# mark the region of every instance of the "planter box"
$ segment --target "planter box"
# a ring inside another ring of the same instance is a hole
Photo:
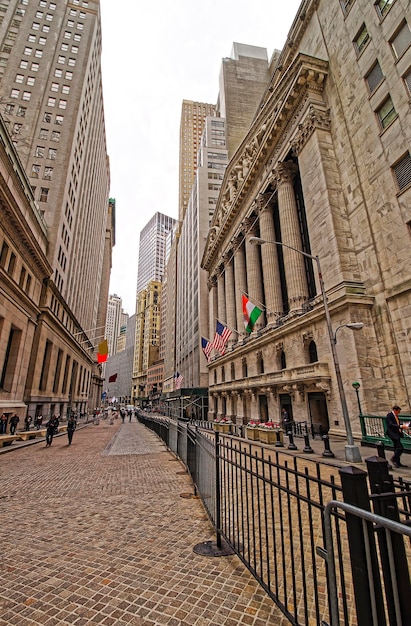
[[[259,428],[259,440],[261,443],[274,444],[277,442],[277,433],[279,433],[279,438],[282,444],[283,442],[283,430],[278,429]]]
[[[215,431],[222,432],[220,433],[230,434],[231,432],[231,424],[229,423],[214,423],[213,426]]]
[[[247,434],[247,438],[250,440],[258,441],[259,439],[259,429],[256,427],[247,427],[246,430]]]

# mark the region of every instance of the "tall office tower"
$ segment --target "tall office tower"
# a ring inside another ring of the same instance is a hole
[[[176,317],[177,295],[177,255],[180,233],[179,228],[179,224],[176,224],[174,236],[168,258],[164,276],[162,295],[161,341],[160,346],[160,355],[164,362],[164,370],[163,391],[169,392],[173,390],[173,377],[176,370]]]
[[[133,372],[133,398],[145,396],[147,374],[147,370],[159,357],[160,329],[161,297],[161,282],[163,278],[167,261],[167,254],[170,250],[172,237],[177,223],[175,219],[157,212],[140,233],[139,253],[137,283],[136,322],[135,349]]]
[[[120,328],[123,323],[122,314],[123,316],[122,305],[122,299],[115,294],[109,296],[107,308],[107,313],[105,335],[108,343],[109,355],[114,355],[117,350],[117,340],[120,334]]]
[[[179,181],[179,220],[182,221],[185,214],[193,185],[197,166],[198,153],[200,146],[204,123],[207,116],[215,116],[216,112],[216,105],[183,100],[180,127]]]
[[[161,281],[164,273],[166,262],[166,242],[168,233],[173,230],[176,220],[161,213],[157,212],[140,232],[137,282],[137,294],[142,290],[146,288],[151,281]]]
[[[48,226],[48,257],[53,269],[52,279],[81,327],[86,331],[98,327],[100,287],[103,273],[109,187],[109,163],[107,158],[100,61],[102,45],[99,2],[95,0],[49,1],[9,0],[0,4],[0,95],[1,109],[20,158],[32,185],[35,199]]]
[[[261,47],[237,43],[233,43],[231,57],[223,59],[219,79],[219,94],[217,108],[217,114],[226,119],[228,155],[232,157],[240,144],[256,113],[269,79],[269,70],[267,50]]]
[[[124,347],[109,359],[106,364],[104,388],[107,393],[108,400],[115,398],[118,403],[127,405],[132,403],[132,393],[131,386],[133,366],[136,316],[132,315],[128,319],[126,328],[121,329],[120,336],[124,342]]]
[[[225,122],[224,118],[207,117],[199,151],[198,165],[194,183],[185,216],[181,228],[177,258],[177,296],[175,331],[176,337],[176,369],[184,375],[184,388],[208,387],[208,373],[207,362],[201,350],[201,336],[209,338],[208,299],[207,274],[200,267],[205,242],[208,234],[228,160],[227,150],[225,146]],[[226,323],[226,315],[223,311],[219,321]],[[212,326],[215,330],[215,319]]]
[[[153,280],[149,282],[146,289],[140,291],[137,298],[134,358],[132,380],[133,398],[133,402],[140,397],[139,405],[142,399],[147,396],[147,374],[150,367],[159,360],[159,355],[161,303],[161,282]]]

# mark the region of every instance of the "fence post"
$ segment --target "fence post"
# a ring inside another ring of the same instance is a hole
[[[411,626],[411,587],[407,559],[403,537],[397,533],[392,533],[391,538],[392,553],[394,572],[390,569],[390,560],[386,534],[383,529],[377,529],[377,535],[380,547],[381,562],[386,591],[387,603],[390,625],[395,626],[398,622],[395,610],[395,599],[397,595],[400,614],[403,626]],[[373,495],[383,494],[381,498],[373,498],[374,513],[400,523],[400,517],[393,479],[388,470],[388,462],[377,455],[366,459],[371,492]]]
[[[347,530],[351,565],[358,624],[362,626],[386,626],[379,568],[377,557],[373,527],[370,522],[366,522],[369,554],[367,550],[366,537],[362,520],[354,515],[346,513]],[[344,502],[370,512],[370,505],[367,484],[367,473],[359,468],[349,466],[340,469],[343,497]],[[374,579],[370,580],[367,564],[369,559]]]
[[[217,430],[215,433],[215,467],[216,475],[215,480],[216,514],[216,541],[217,547],[220,551],[222,546],[221,537],[221,494],[220,471],[220,452],[219,433]]]

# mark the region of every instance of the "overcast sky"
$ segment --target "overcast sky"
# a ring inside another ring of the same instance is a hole
[[[135,311],[139,233],[156,211],[178,218],[178,163],[181,105],[183,99],[216,104],[219,74],[222,58],[230,56],[233,42],[266,47],[269,59],[275,49],[282,49],[301,0],[209,0],[205,2],[194,0],[153,0],[142,3],[131,0],[100,0],[102,17],[103,49],[103,82],[108,153],[110,158],[111,180],[110,196],[116,198],[116,243],[113,252],[110,293],[122,297],[124,311],[132,315]]]

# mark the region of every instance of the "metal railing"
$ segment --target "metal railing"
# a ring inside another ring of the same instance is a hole
[[[386,447],[393,448],[392,440],[386,435],[386,416],[368,415],[361,415],[359,416],[362,435],[362,442],[366,444],[377,445],[380,441]],[[411,429],[404,429],[403,432],[404,436],[402,442],[404,449],[411,451]],[[405,424],[411,421],[411,415],[404,415],[399,416],[400,423]]]
[[[268,448],[234,436],[199,428],[197,424],[144,416],[139,420],[156,432],[185,464],[217,534],[217,543],[224,538],[292,625],[341,626],[411,626],[406,615],[411,616],[411,591],[409,570],[411,566],[411,542],[404,542],[403,536],[410,537],[411,503],[411,484],[401,480],[394,481],[388,473],[388,464],[383,458],[371,457],[367,462],[368,473],[356,467],[339,468],[317,460],[292,455],[284,449]],[[391,532],[395,526],[396,539],[381,537],[381,533]],[[361,524],[371,522],[365,537]]]

